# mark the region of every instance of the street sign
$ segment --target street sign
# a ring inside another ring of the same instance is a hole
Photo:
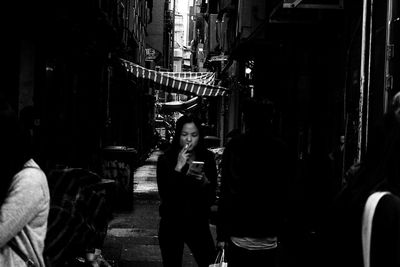
[[[156,49],[152,48],[146,48],[145,51],[146,53],[145,60],[155,60],[158,56],[160,54]]]

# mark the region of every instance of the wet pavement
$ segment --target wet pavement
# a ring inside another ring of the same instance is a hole
[[[158,233],[159,215],[158,213],[159,199],[156,180],[156,164],[160,151],[154,151],[146,161],[144,165],[139,167],[135,172],[134,177],[134,185],[133,210],[129,211],[114,213],[114,218],[109,224],[106,238],[103,246],[102,253],[103,257],[113,266],[123,267],[127,266],[144,267],[157,267],[162,266],[162,262],[161,255],[158,243]],[[183,261],[183,267],[192,267],[197,266],[187,247],[185,246]]]

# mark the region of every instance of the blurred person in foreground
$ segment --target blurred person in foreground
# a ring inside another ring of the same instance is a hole
[[[27,149],[24,144],[22,136],[16,115],[8,103],[6,103],[0,96],[0,123],[1,127],[0,136],[0,167],[1,171],[0,184],[0,266],[28,266],[19,253],[22,253],[28,259],[38,267],[45,266],[43,255],[44,244],[47,228],[47,222],[49,210],[49,190],[46,177],[44,173],[33,159],[26,153]]]
[[[284,222],[284,216],[287,198],[287,190],[288,150],[284,142],[273,134],[272,124],[274,112],[274,104],[266,99],[254,100],[247,100],[244,110],[245,133],[235,137],[226,145],[222,160],[221,189],[217,219],[217,247],[227,249],[227,258],[230,267],[243,266],[276,266],[278,241]]]
[[[181,117],[177,120],[175,134],[171,146],[164,154],[159,157],[157,164],[157,179],[158,189],[161,201],[160,208],[159,242],[164,266],[169,267],[175,267],[182,266],[182,260],[184,244],[187,243],[199,267],[206,267],[213,262],[216,254],[215,245],[209,228],[210,206],[215,203],[217,171],[213,153],[205,148],[201,124],[198,118],[189,114]],[[194,160],[204,162],[203,170],[195,175],[187,172]]]
[[[327,219],[327,223],[323,232],[323,253],[332,260],[328,262],[326,266],[360,267],[365,266],[363,258],[362,233],[362,224],[367,200],[376,193],[386,192],[378,202],[372,221],[372,227],[370,249],[370,267],[393,266],[400,266],[400,145],[400,93],[393,98],[393,104],[390,110],[384,116],[382,123],[377,124],[374,132],[369,141],[365,161],[361,164],[359,169],[337,197]]]

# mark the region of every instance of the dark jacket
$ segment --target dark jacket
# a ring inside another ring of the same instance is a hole
[[[288,166],[287,149],[286,145],[280,140],[270,135],[265,135],[258,133],[254,135],[248,133],[231,140],[224,151],[222,162],[221,193],[221,197],[219,201],[217,225],[217,239],[220,241],[226,241],[230,236],[245,237],[266,237],[279,235],[280,228],[283,224],[286,203],[287,177]]]
[[[329,227],[325,236],[324,242],[327,242],[321,246],[322,253],[326,253],[324,260],[327,258],[331,259],[326,266],[363,267],[362,245],[361,240],[362,211],[365,204],[365,199],[362,205],[355,205],[350,202],[346,208],[341,208],[340,212],[332,214]],[[377,205],[372,224],[371,243],[371,267],[381,267],[379,266],[391,267],[400,266],[400,228],[400,198],[394,195],[385,195]]]
[[[177,154],[170,150],[158,158],[157,167],[157,181],[159,194],[161,199],[160,210],[160,216],[164,218],[175,219],[179,221],[183,219],[208,219],[210,214],[210,206],[214,204],[216,195],[217,173],[214,155],[211,151],[205,150],[198,153],[196,160],[205,162],[204,167],[205,174],[210,183],[206,184],[192,176],[187,176],[186,172],[188,168],[188,164],[185,165],[181,172],[174,171],[177,160]]]
[[[389,195],[382,198],[378,204],[373,221],[371,241],[371,267],[386,266],[400,266],[400,198],[394,195]]]

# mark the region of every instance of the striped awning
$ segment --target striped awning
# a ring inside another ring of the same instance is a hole
[[[197,82],[198,83],[205,84],[214,85],[215,79],[215,73],[211,72],[162,72],[163,75],[167,75],[169,77],[176,78],[181,80]]]
[[[223,96],[229,94],[229,89],[214,84],[215,74],[211,72],[162,72],[148,69],[123,59],[120,59],[127,71],[132,74],[135,78],[144,80],[148,82],[152,85],[156,85],[157,89],[185,94],[188,94],[200,96]]]

